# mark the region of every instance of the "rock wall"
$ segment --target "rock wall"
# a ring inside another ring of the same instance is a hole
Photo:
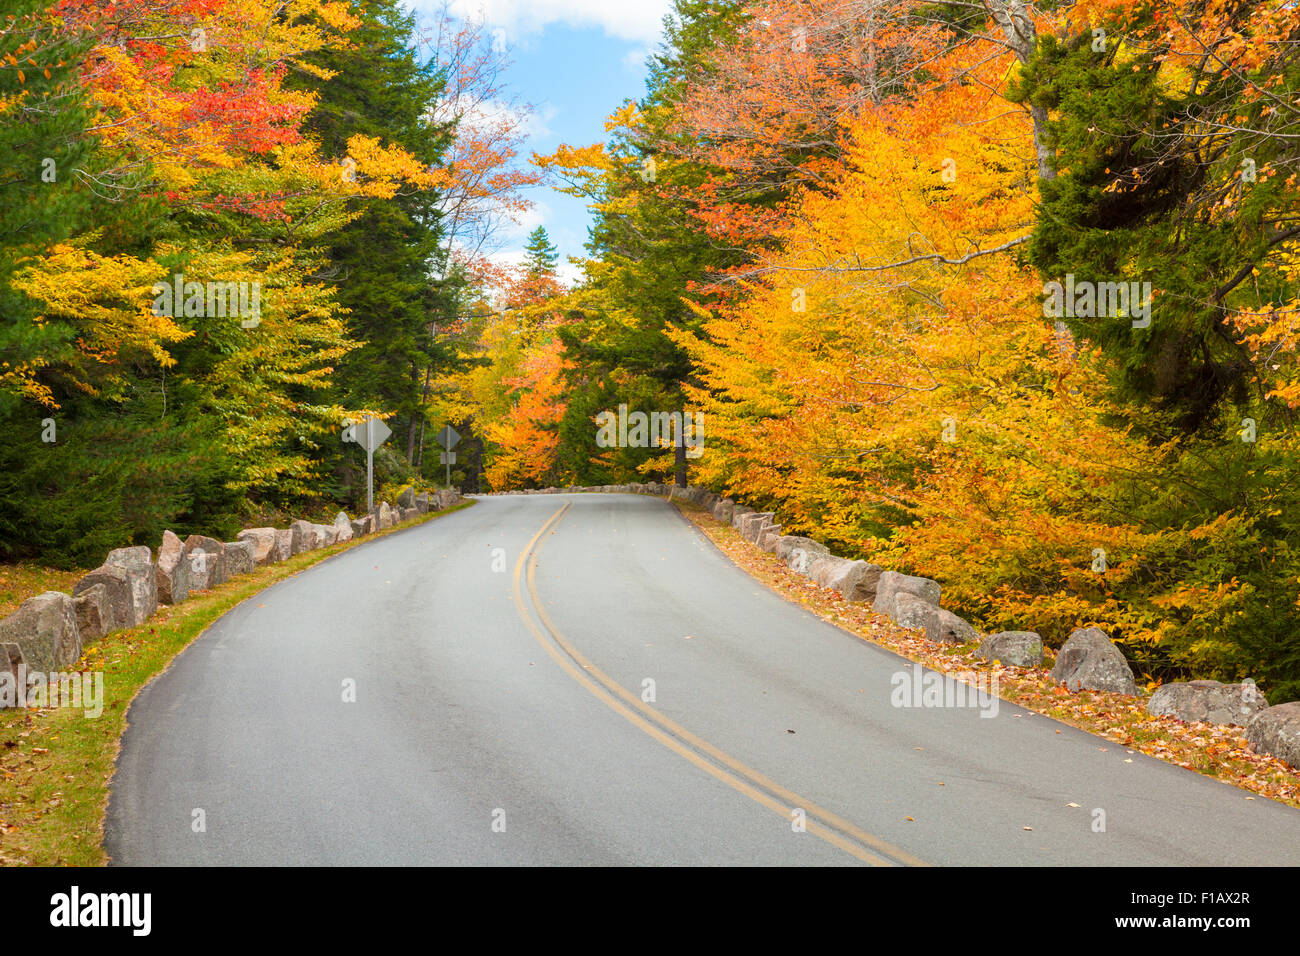
[[[117,549],[107,555],[102,566],[89,572],[74,585],[72,595],[50,591],[28,599],[0,623],[0,670],[11,678],[23,672],[73,671],[85,645],[113,631],[138,626],[155,614],[159,605],[178,605],[196,592],[211,589],[238,575],[252,573],[256,568],[282,562],[291,556],[361,537],[461,503],[462,497],[457,489],[417,495],[408,487],[398,498],[411,504],[401,509],[382,501],[372,514],[353,522],[341,511],[329,526],[298,519],[288,529],[258,528],[240,530],[236,541],[226,542],[200,535],[190,535],[184,542],[170,530],[164,532],[155,559],[149,547],[139,546]]]

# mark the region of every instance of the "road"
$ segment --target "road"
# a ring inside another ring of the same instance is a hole
[[[998,708],[898,706],[897,682],[911,663],[823,622],[761,587],[659,498],[614,494],[483,497],[471,508],[352,548],[272,587],[227,613],[138,696],[130,711],[106,823],[106,849],[117,864],[1000,865],[1183,865],[1294,864],[1300,844],[1300,812],[1003,703]]]

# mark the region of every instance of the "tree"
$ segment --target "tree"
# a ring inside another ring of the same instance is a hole
[[[555,277],[558,263],[558,253],[555,246],[550,242],[548,234],[544,226],[539,226],[529,235],[525,248],[524,272],[530,278],[536,279],[544,276]]]
[[[348,333],[362,345],[342,358],[333,384],[338,402],[354,407],[376,407],[392,414],[397,446],[409,462],[416,462],[426,397],[426,376],[454,365],[457,356],[432,331],[455,311],[454,299],[437,279],[445,273],[440,190],[432,182],[422,187],[405,188],[390,196],[357,196],[348,204],[356,218],[323,237],[322,249],[339,286],[338,299],[348,314]],[[372,0],[360,9],[361,21],[346,49],[323,49],[312,60],[330,79],[305,82],[318,94],[317,104],[305,125],[326,156],[337,157],[341,178],[356,177],[356,158],[349,153],[349,144],[357,135],[399,146],[426,169],[444,166],[453,131],[433,118],[433,106],[444,93],[445,79],[435,63],[418,61],[414,15],[405,13],[395,0]]]
[[[1295,51],[1300,25],[1286,3],[1230,4],[1208,8],[1172,0],[1149,9],[1093,3],[1075,12],[1093,27],[1059,39],[1047,36],[1018,84],[1015,97],[1053,112],[1048,141],[1061,156],[1059,177],[1043,186],[1043,201],[1030,248],[1031,261],[1048,277],[1152,284],[1150,323],[1137,325],[1117,314],[1068,316],[1063,319],[1076,335],[1097,343],[1109,353],[1121,388],[1174,414],[1176,428],[1185,433],[1216,427],[1225,403],[1244,405],[1251,381],[1262,385],[1293,373],[1293,362],[1275,370],[1257,362],[1232,328],[1237,318],[1292,312],[1295,295],[1289,267],[1300,239],[1295,182],[1297,112],[1293,104],[1300,80]],[[1274,406],[1270,420],[1290,420]]]
[[[559,330],[569,361],[570,402],[561,430],[567,437],[560,456],[581,480],[603,484],[645,471],[674,474],[678,485],[687,481],[686,447],[682,444],[668,454],[659,449],[599,449],[592,415],[624,403],[643,410],[681,413],[692,368],[685,352],[666,332],[675,327],[699,329],[699,317],[682,301],[687,292],[745,258],[745,251],[714,242],[693,214],[695,198],[706,185],[711,171],[694,162],[677,159],[685,147],[665,145],[687,135],[672,126],[678,101],[685,95],[692,66],[730,31],[737,5],[680,0],[665,23],[666,42],[653,58],[647,92],[640,104],[626,104],[606,121],[609,144],[576,149],[566,146],[536,161],[567,192],[590,200],[595,219],[587,246],[586,281],[566,303],[569,319]]]

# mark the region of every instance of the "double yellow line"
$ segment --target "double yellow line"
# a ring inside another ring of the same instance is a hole
[[[544,535],[560,521],[571,505],[565,504],[546,521],[521,553],[515,567],[513,579],[514,599],[518,612],[539,644],[564,670],[595,697],[638,728],[707,773],[791,822],[797,809],[804,811],[806,831],[873,866],[926,865],[923,861],[857,827],[850,822],[768,779],[667,718],[600,670],[565,638],[543,607],[535,582],[538,543]],[[543,627],[537,625],[525,602],[523,590],[525,568],[532,606]]]

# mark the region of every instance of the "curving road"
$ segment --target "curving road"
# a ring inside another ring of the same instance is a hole
[[[989,706],[899,706],[901,674],[915,678],[910,662],[840,631],[765,590],[659,499],[624,494],[485,497],[472,508],[356,547],[270,588],[223,616],[132,704],[107,816],[106,847],[114,864],[395,864],[1176,865],[1293,864],[1300,839],[1300,813],[1003,703],[991,718]]]

